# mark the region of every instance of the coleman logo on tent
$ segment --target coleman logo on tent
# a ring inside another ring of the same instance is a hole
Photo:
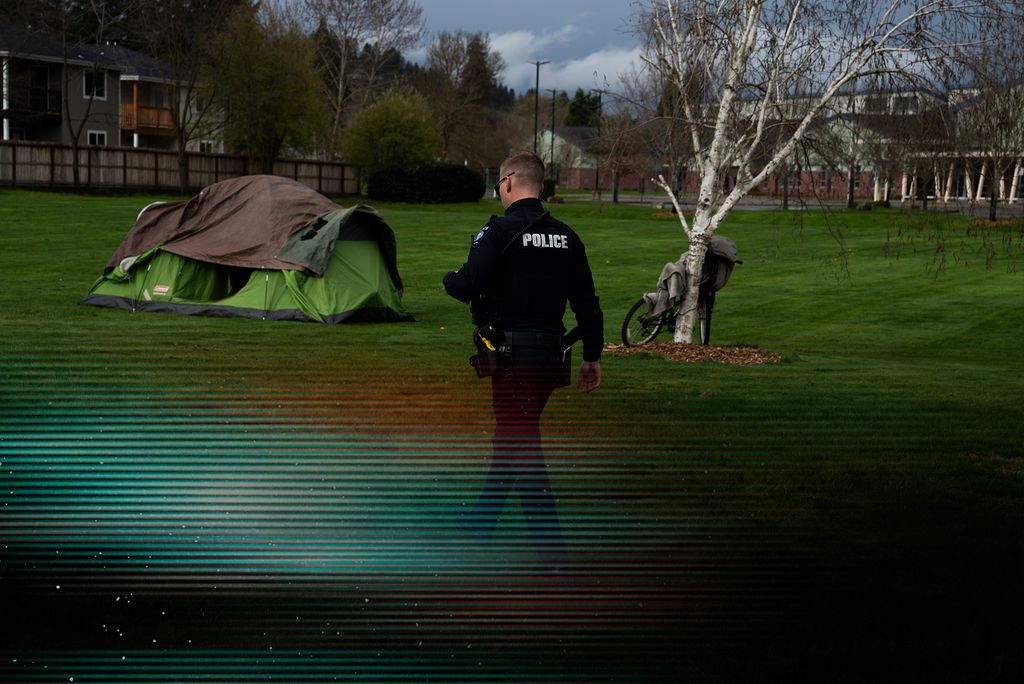
[[[163,296],[168,294],[170,287],[166,285],[156,285],[153,289],[153,294],[156,296]]]
[[[568,249],[568,236],[565,235],[551,234],[544,235],[535,233],[524,233],[522,240],[523,247],[530,246],[545,248],[564,249]]]

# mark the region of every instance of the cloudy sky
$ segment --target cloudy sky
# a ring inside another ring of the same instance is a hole
[[[431,36],[441,31],[485,32],[490,35],[492,47],[502,54],[506,66],[503,81],[520,94],[534,86],[536,67],[529,62],[549,60],[540,70],[540,88],[558,88],[572,94],[576,88],[617,87],[618,74],[638,57],[638,38],[629,31],[629,23],[636,8],[631,0],[506,0],[479,2],[464,2],[456,0],[420,0],[427,29]]]

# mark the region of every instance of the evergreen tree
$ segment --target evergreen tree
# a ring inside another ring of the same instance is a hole
[[[498,123],[499,113],[495,103],[508,101],[510,91],[498,85],[505,64],[499,53],[491,51],[487,35],[458,32],[440,32],[428,50],[426,68],[418,73],[413,83],[427,99],[441,136],[441,154],[443,158],[457,162],[470,162],[480,166],[497,164],[508,149],[494,132],[507,130]]]
[[[496,73],[489,61],[489,52],[484,38],[479,34],[473,34],[466,45],[466,60],[459,89],[461,97],[465,103],[475,105],[490,105],[497,88]]]
[[[568,110],[563,123],[567,126],[581,126],[598,127],[600,115],[600,100],[597,94],[590,95],[584,92],[582,88],[578,88],[572,100],[569,104]]]

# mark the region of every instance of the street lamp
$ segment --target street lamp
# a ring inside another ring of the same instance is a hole
[[[541,65],[550,63],[546,60],[544,61],[535,61],[530,63],[534,64],[536,68],[535,83],[535,108],[533,150],[535,155],[537,152],[537,138],[539,109],[539,70]]]

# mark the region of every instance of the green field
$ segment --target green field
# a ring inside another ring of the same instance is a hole
[[[517,628],[492,634],[485,619],[474,647],[490,654],[495,679],[515,669],[524,651],[544,668],[518,672],[525,679],[542,674],[575,681],[651,681],[676,677],[848,681],[989,681],[1020,676],[1024,598],[1024,230],[1021,225],[974,228],[962,216],[880,211],[735,212],[720,232],[737,241],[743,262],[716,301],[714,344],[749,345],[782,355],[783,363],[757,366],[671,363],[656,356],[604,356],[602,388],[591,397],[563,389],[546,414],[552,479],[577,565],[577,582],[556,594],[504,587],[561,607],[561,622],[524,597],[522,613],[510,618],[490,583],[475,613]],[[415,453],[435,448],[450,456],[440,475],[472,483],[481,465],[460,471],[454,455],[467,442],[485,454],[490,409],[485,387],[471,375],[468,311],[444,295],[440,277],[463,262],[471,237],[498,206],[377,205],[398,235],[398,262],[414,324],[328,326],[129,313],[77,305],[149,196],[101,197],[0,190],[0,331],[0,400],[5,502],[4,543],[14,539],[4,591],[36,591],[41,605],[60,604],[40,587],[75,568],[74,560],[37,562],[51,547],[16,536],[32,526],[32,478],[48,477],[102,419],[127,438],[126,457],[147,467],[145,447],[132,430],[159,431],[162,464],[205,450],[186,436],[219,439],[245,431],[254,451],[303,430],[303,441],[366,431],[383,445],[417,437]],[[624,311],[686,247],[678,223],[648,207],[582,202],[552,206],[554,214],[576,228],[586,244],[606,319],[606,340],[615,344]],[[407,496],[387,511],[426,538],[458,569],[439,499]],[[104,639],[69,636],[58,647],[32,641],[43,628],[28,626],[7,650],[65,667],[61,649],[109,648]],[[392,664],[403,662],[406,634],[393,631],[397,613],[380,609],[376,623],[353,637],[358,649],[392,649]],[[426,638],[440,664],[464,633],[446,622]],[[464,573],[438,574],[446,597],[458,594]],[[283,626],[295,648],[328,648]],[[233,630],[236,608],[222,607],[224,634]],[[366,516],[358,529],[391,538]],[[395,475],[427,478],[422,462]],[[437,676],[468,676],[463,661]],[[512,536],[520,524],[513,510],[507,517]],[[312,474],[306,492],[324,493]],[[172,594],[152,589],[154,606]],[[177,426],[153,429],[148,416]],[[369,569],[352,583],[373,583]],[[48,447],[48,430],[65,435]],[[84,473],[81,461],[64,474]]]

